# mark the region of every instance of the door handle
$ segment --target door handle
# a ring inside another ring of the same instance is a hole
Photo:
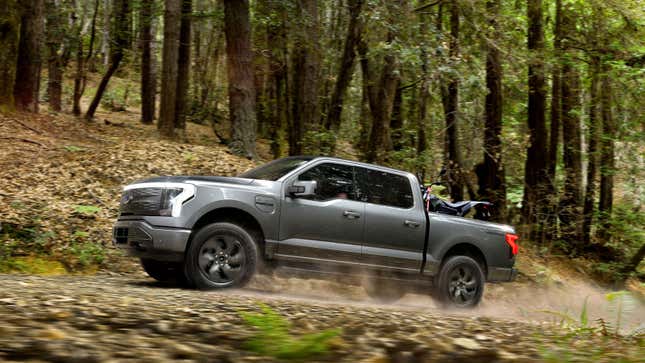
[[[420,223],[415,221],[409,220],[405,220],[404,223],[407,226],[412,228],[416,228],[416,227],[420,226]]]
[[[344,211],[343,214],[343,216],[349,219],[355,219],[360,218],[360,213],[355,212],[351,211]]]

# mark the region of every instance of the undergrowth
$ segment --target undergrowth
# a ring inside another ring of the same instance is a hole
[[[250,339],[245,344],[244,348],[264,356],[274,357],[280,359],[301,361],[327,354],[329,351],[329,346],[330,340],[336,337],[341,333],[341,329],[332,329],[326,330],[316,333],[304,334],[297,336],[292,335],[289,331],[291,326],[290,322],[285,318],[266,305],[260,304],[260,313],[239,312],[245,323],[253,327],[257,330],[256,335]]]

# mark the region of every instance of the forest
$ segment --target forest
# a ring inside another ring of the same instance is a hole
[[[637,0],[143,0],[3,0],[0,4],[0,113],[16,112],[75,115],[78,123],[97,123],[97,109],[118,112],[135,109],[136,121],[155,129],[162,141],[188,143],[188,122],[212,128],[211,144],[226,146],[232,154],[258,162],[290,155],[330,155],[400,168],[414,173],[427,182],[434,180],[442,166],[448,170],[442,195],[452,200],[489,200],[496,206],[494,220],[522,226],[522,239],[548,251],[593,258],[597,270],[614,281],[645,273],[639,266],[645,254],[645,7]]]

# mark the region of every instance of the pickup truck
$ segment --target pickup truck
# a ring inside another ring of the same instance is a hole
[[[336,158],[295,156],[276,160],[234,177],[181,176],[155,177],[125,186],[120,205],[120,214],[113,230],[113,245],[140,259],[145,272],[159,281],[176,280],[201,289],[241,287],[258,271],[273,271],[277,267],[334,276],[340,281],[360,281],[370,296],[383,301],[394,301],[409,291],[430,292],[442,305],[463,308],[474,307],[480,302],[486,281],[512,281],[516,274],[514,263],[518,249],[516,232],[511,226],[425,211],[420,182],[413,174],[395,169]]]

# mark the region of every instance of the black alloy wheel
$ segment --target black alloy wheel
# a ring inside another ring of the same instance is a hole
[[[485,279],[481,266],[472,258],[468,256],[452,256],[447,259],[443,265],[439,273],[436,285],[436,293],[439,300],[445,307],[466,308],[473,308],[479,304],[483,295]]]
[[[246,284],[255,273],[258,253],[256,243],[253,237],[239,225],[225,222],[221,222],[205,226],[196,234],[188,250],[185,263],[186,274],[195,287],[205,289],[213,288],[240,287]]]

